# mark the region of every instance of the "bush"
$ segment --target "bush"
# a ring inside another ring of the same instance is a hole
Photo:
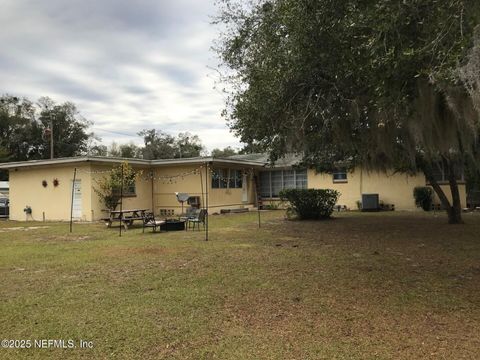
[[[285,189],[280,192],[280,197],[283,201],[287,201],[291,204],[289,210],[295,212],[300,219],[322,219],[329,218],[333,212],[336,203],[340,194],[338,191],[327,189]]]
[[[135,186],[135,181],[142,173],[142,171],[136,171],[126,162],[125,162],[113,167],[109,173],[98,179],[95,179],[96,186],[92,187],[94,191],[99,197],[108,210],[114,211],[119,203],[120,199],[122,184],[123,181],[123,192],[126,193],[128,188]]]
[[[415,199],[416,206],[420,207],[425,211],[430,211],[432,206],[433,200],[433,192],[431,188],[429,187],[416,187],[415,186],[413,194]]]
[[[263,209],[268,210],[278,210],[279,206],[278,204],[272,201],[270,203],[263,206]]]

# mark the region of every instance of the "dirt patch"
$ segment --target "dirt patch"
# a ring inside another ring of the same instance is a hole
[[[62,241],[67,242],[86,241],[92,239],[92,236],[84,235],[42,235],[37,238],[37,240],[42,241]]]
[[[29,231],[33,230],[44,229],[49,228],[49,226],[32,226],[30,227],[14,227],[4,228],[0,229],[0,233],[18,231]]]
[[[111,247],[104,250],[103,254],[110,257],[120,257],[138,254],[139,255],[162,255],[167,254],[172,252],[172,250],[167,248],[159,247]]]

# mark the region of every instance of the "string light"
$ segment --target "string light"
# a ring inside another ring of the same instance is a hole
[[[201,171],[205,168],[205,166],[201,166],[192,170],[172,175],[157,175],[155,170],[150,172],[145,176],[138,177],[137,180],[150,181],[156,181],[160,182],[164,184],[173,184],[180,180],[192,175],[199,175]],[[213,169],[208,167],[209,172],[213,180],[221,182],[226,185],[232,180],[236,180],[237,176],[236,174],[232,176],[224,176],[219,175],[219,170],[225,170],[223,169]],[[77,171],[85,174],[111,174],[113,170],[87,170],[79,168],[78,167]],[[255,173],[253,168],[240,170],[243,176],[249,176],[251,179]]]
[[[87,174],[105,174],[110,173],[113,171],[111,170],[101,170],[89,171],[79,168],[77,168],[77,173],[79,172]]]

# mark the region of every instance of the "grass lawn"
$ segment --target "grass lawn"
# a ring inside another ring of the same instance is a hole
[[[94,349],[0,349],[0,358],[39,358],[214,359],[479,359],[480,344],[480,214],[465,214],[466,225],[447,225],[445,216],[419,213],[389,213],[375,214],[341,213],[334,220],[321,222],[285,221],[281,211],[262,213],[264,222],[260,231],[256,226],[256,213],[212,216],[210,242],[203,241],[203,232],[142,233],[142,229],[131,229],[120,239],[117,231],[100,225],[75,224],[73,234],[68,234],[68,224],[0,222],[0,339],[68,339],[93,341]],[[12,229],[25,226],[41,226],[37,229]]]

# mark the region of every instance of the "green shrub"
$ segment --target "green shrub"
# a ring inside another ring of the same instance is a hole
[[[413,195],[415,199],[415,202],[417,206],[422,208],[425,211],[430,211],[432,206],[433,200],[433,192],[431,188],[429,187],[415,187],[414,190]]]
[[[276,203],[272,201],[271,200],[269,204],[265,204],[263,207],[263,209],[268,210],[278,210],[279,206],[278,203]]]
[[[290,205],[290,211],[294,211],[300,219],[322,219],[329,218],[333,212],[336,203],[340,194],[338,191],[327,189],[285,189],[280,192],[280,198],[284,201],[288,201]]]

